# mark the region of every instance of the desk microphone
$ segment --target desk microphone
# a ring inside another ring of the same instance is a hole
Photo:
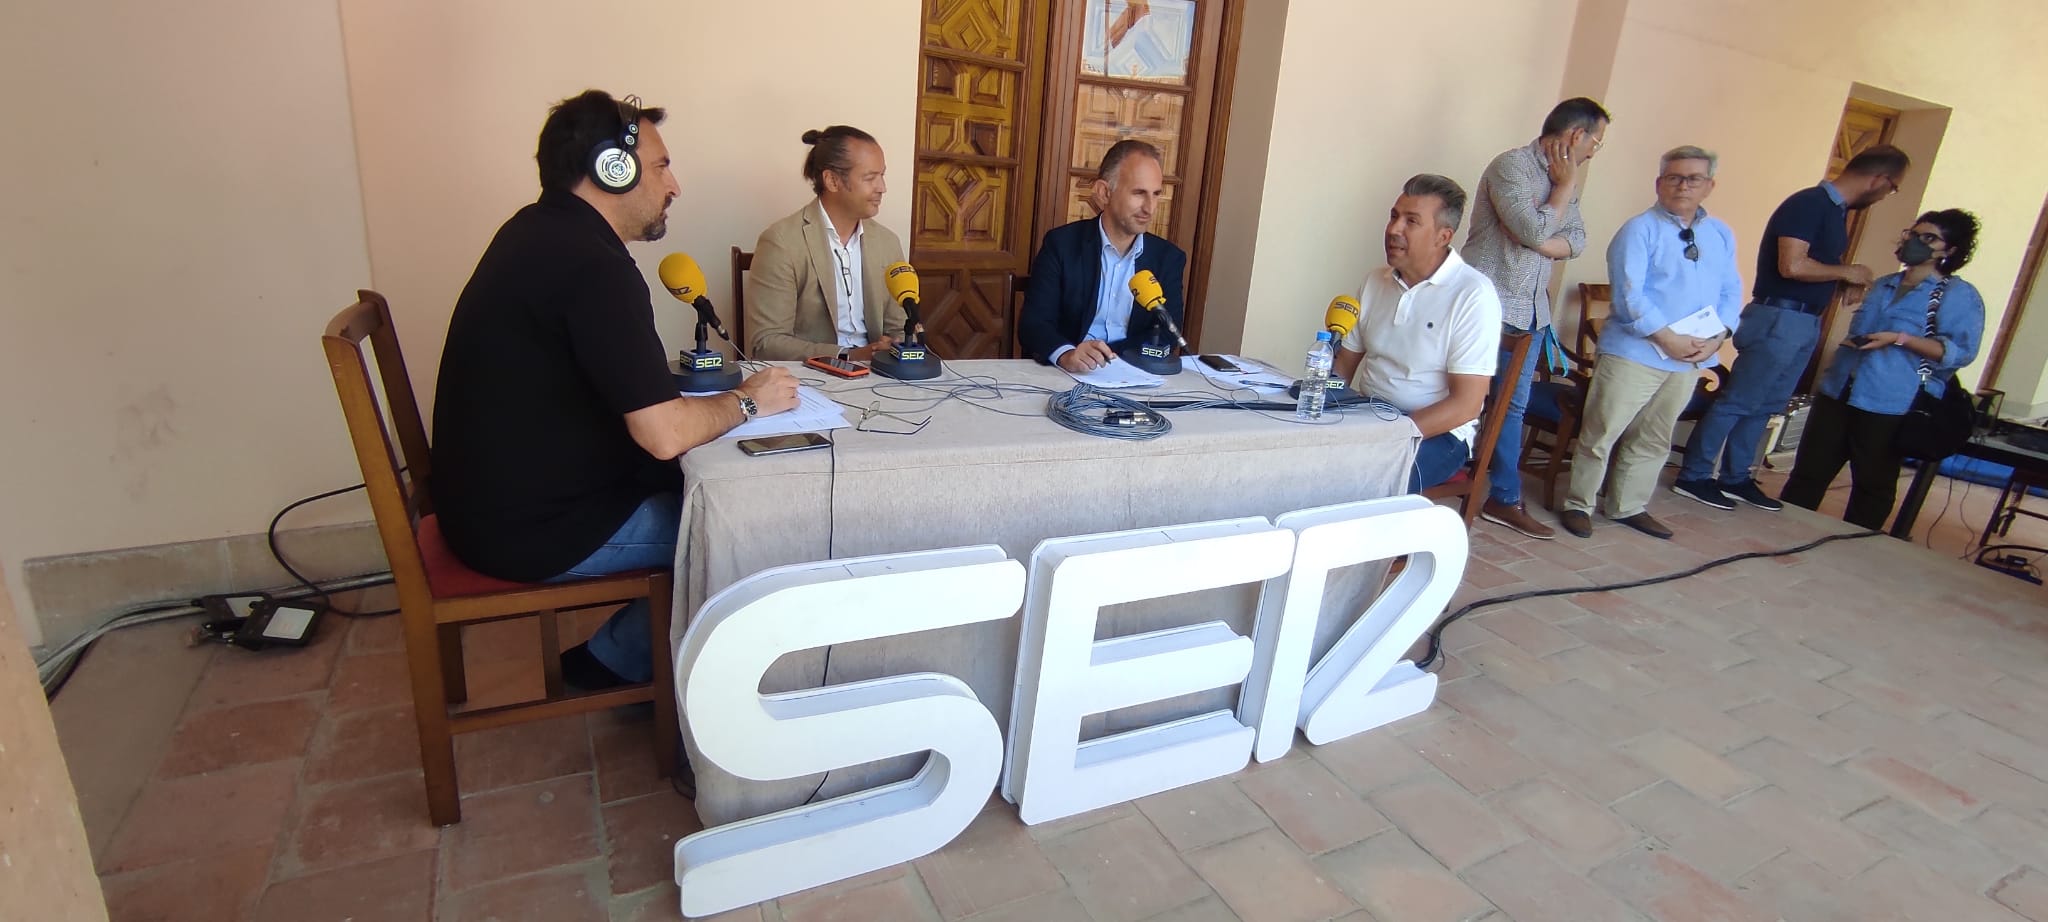
[[[885,281],[890,297],[904,309],[906,317],[902,340],[885,351],[876,353],[869,364],[876,374],[899,380],[925,380],[937,377],[941,371],[941,362],[929,350],[923,340],[924,329],[919,314],[920,282],[915,269],[909,263],[898,261],[885,268]]]
[[[1126,346],[1120,356],[1125,361],[1145,371],[1159,375],[1178,374],[1182,369],[1181,361],[1173,357],[1174,345],[1185,351],[1189,348],[1170,312],[1165,309],[1166,297],[1161,283],[1152,270],[1139,270],[1128,283],[1136,307],[1152,313],[1159,323],[1145,341]]]
[[[1354,330],[1361,319],[1362,307],[1358,299],[1350,295],[1338,295],[1330,304],[1326,310],[1324,321],[1326,329],[1333,333],[1336,340],[1340,342]]]
[[[695,349],[682,353],[670,367],[680,391],[703,393],[731,390],[741,382],[738,369],[726,367],[724,355],[708,347],[708,330],[716,330],[725,341],[732,343],[730,335],[726,333],[709,298],[704,294],[706,287],[704,274],[694,259],[686,253],[679,252],[663,257],[658,272],[663,285],[677,299],[693,306],[696,310]],[[744,355],[735,342],[735,353],[744,361]]]

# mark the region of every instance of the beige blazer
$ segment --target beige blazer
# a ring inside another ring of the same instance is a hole
[[[800,360],[808,357],[835,355],[838,351],[835,319],[837,270],[828,242],[822,205],[815,200],[797,212],[773,224],[760,235],[746,283],[746,323],[749,358],[760,360]],[[884,273],[887,266],[904,259],[899,238],[874,220],[862,221],[862,273],[865,327],[870,343],[888,334],[901,338],[906,312],[890,298]]]

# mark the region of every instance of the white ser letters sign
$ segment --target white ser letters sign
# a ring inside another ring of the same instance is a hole
[[[939,849],[967,827],[998,783],[1026,823],[1036,824],[1236,772],[1254,757],[1265,762],[1285,754],[1298,727],[1317,745],[1419,713],[1433,702],[1437,679],[1400,658],[1441,613],[1462,577],[1469,549],[1462,518],[1417,496],[1402,496],[1254,518],[1045,541],[1034,550],[1030,573],[994,545],[777,567],[740,581],[706,602],[681,641],[675,660],[678,698],[700,753],[737,777],[774,781],[923,751],[931,754],[913,778],[695,833],[674,848],[681,911],[691,918],[715,914],[918,858]],[[1012,617],[1024,611],[1007,749],[993,716],[958,677],[937,673],[909,674],[776,694],[757,691],[770,665],[788,652]],[[1262,584],[1252,638],[1215,621],[1095,641],[1101,607],[1253,582]],[[1336,568],[1410,554],[1409,565],[1311,669],[1309,659],[1328,574]],[[1082,742],[1082,717],[1241,682],[1238,706]]]

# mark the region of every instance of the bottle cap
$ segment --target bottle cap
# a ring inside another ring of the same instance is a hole
[[[1317,332],[1317,338],[1318,342],[1328,342],[1334,340],[1334,334],[1327,330]]]

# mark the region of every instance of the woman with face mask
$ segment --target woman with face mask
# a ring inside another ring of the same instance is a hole
[[[1848,338],[1822,377],[1798,450],[1793,470],[1780,498],[1785,502],[1815,510],[1846,461],[1853,481],[1844,520],[1866,528],[1881,529],[1892,512],[1902,460],[1896,441],[1901,422],[1920,389],[1940,397],[1951,373],[1975,360],[1985,323],[1984,303],[1976,288],[1953,274],[1969,261],[1979,229],[1978,219],[1968,211],[1952,209],[1925,213],[1901,235],[1895,253],[1904,269],[1874,282],[1851,321]]]

